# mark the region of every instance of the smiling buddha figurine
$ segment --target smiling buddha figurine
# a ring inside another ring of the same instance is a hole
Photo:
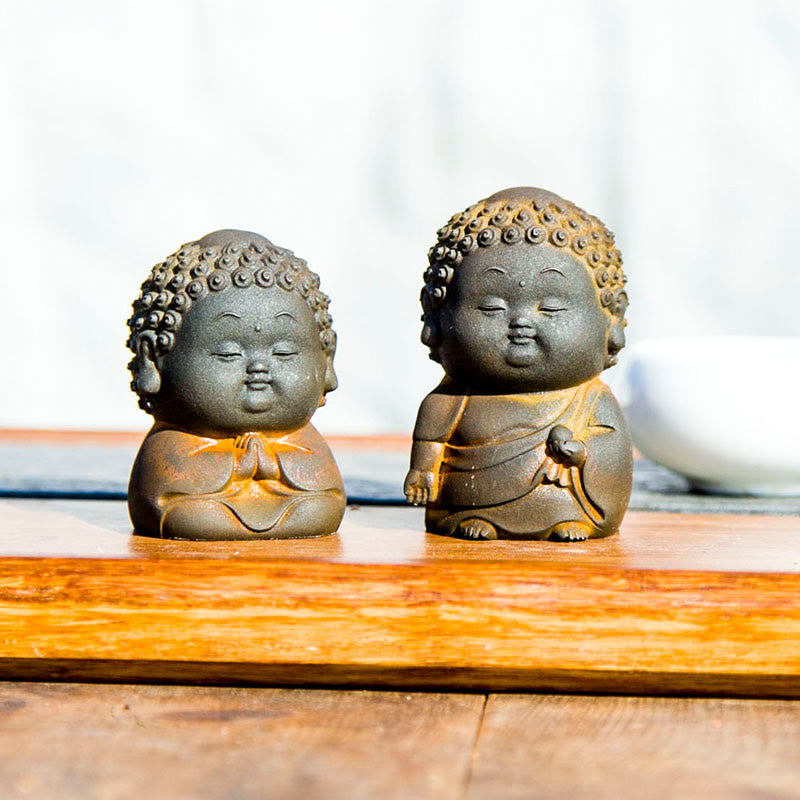
[[[141,446],[131,473],[128,498],[130,515],[137,532],[168,538],[193,539],[249,539],[317,536],[334,532],[343,517],[345,498],[341,477],[327,444],[310,422],[311,416],[337,384],[333,366],[336,339],[328,312],[329,298],[319,290],[319,279],[302,260],[257,234],[223,229],[188,244],[153,269],[133,306],[129,347],[135,354],[130,366],[141,407],[157,420]]]
[[[403,488],[409,502],[426,505],[426,527],[429,532],[472,539],[547,539],[570,541],[606,536],[617,531],[630,497],[633,455],[628,429],[615,398],[597,376],[614,363],[623,345],[627,298],[620,256],[610,233],[599,220],[556,195],[540,189],[523,187],[502,191],[453,216],[438,233],[438,244],[431,249],[421,299],[424,313],[422,339],[447,376],[422,402],[416,423],[410,469]]]

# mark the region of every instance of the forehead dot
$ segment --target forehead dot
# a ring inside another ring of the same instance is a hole
[[[262,328],[261,324],[256,324],[254,327],[254,331],[257,332],[261,332]]]
[[[519,286],[522,287],[523,287],[526,285],[526,281],[524,280],[520,280],[519,282]]]

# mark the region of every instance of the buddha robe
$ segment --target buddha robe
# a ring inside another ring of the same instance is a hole
[[[631,488],[632,462],[628,432],[621,412],[609,389],[597,378],[578,386],[550,392],[503,395],[462,394],[456,385],[446,380],[423,401],[414,435],[415,440],[444,443],[433,500],[427,503],[426,524],[429,531],[453,536],[460,522],[473,518],[489,521],[503,538],[543,538],[556,523],[578,521],[589,523],[597,537],[615,532],[627,506]],[[548,434],[555,425],[565,425],[587,448],[587,460],[581,467],[562,465],[547,453]]]
[[[283,538],[321,535],[336,531],[343,515],[346,501],[341,476],[326,442],[310,423],[298,430],[277,438],[261,433],[248,433],[235,438],[217,439],[202,437],[156,423],[145,439],[133,467],[129,487],[129,509],[134,527],[140,532],[168,538],[211,539]]]

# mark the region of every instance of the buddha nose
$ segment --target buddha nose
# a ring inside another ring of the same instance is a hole
[[[248,374],[261,373],[269,374],[269,368],[267,362],[259,357],[250,361],[247,366],[246,371]]]
[[[516,329],[518,328],[533,329],[534,325],[532,319],[522,314],[517,314],[512,317],[509,324],[511,328]]]

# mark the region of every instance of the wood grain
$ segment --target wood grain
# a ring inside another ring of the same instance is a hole
[[[121,502],[63,503],[12,501],[0,504],[0,675],[41,679],[54,676],[100,680],[161,680],[256,683],[408,686],[666,693],[689,692],[769,696],[800,696],[800,518],[682,516],[640,513],[628,515],[621,537],[575,545],[509,542],[473,544],[422,534],[418,509],[350,509],[340,536],[294,542],[182,543],[131,537]]]
[[[0,797],[72,800],[135,798],[182,800],[269,798],[335,798],[453,798],[464,780],[484,701],[482,696],[219,688],[54,685],[48,684],[0,684]]]
[[[796,798],[800,796],[800,707],[794,702],[663,698],[497,695],[489,697],[471,768],[467,797],[472,800],[556,798],[597,800],[622,798],[730,800],[734,798]]]

